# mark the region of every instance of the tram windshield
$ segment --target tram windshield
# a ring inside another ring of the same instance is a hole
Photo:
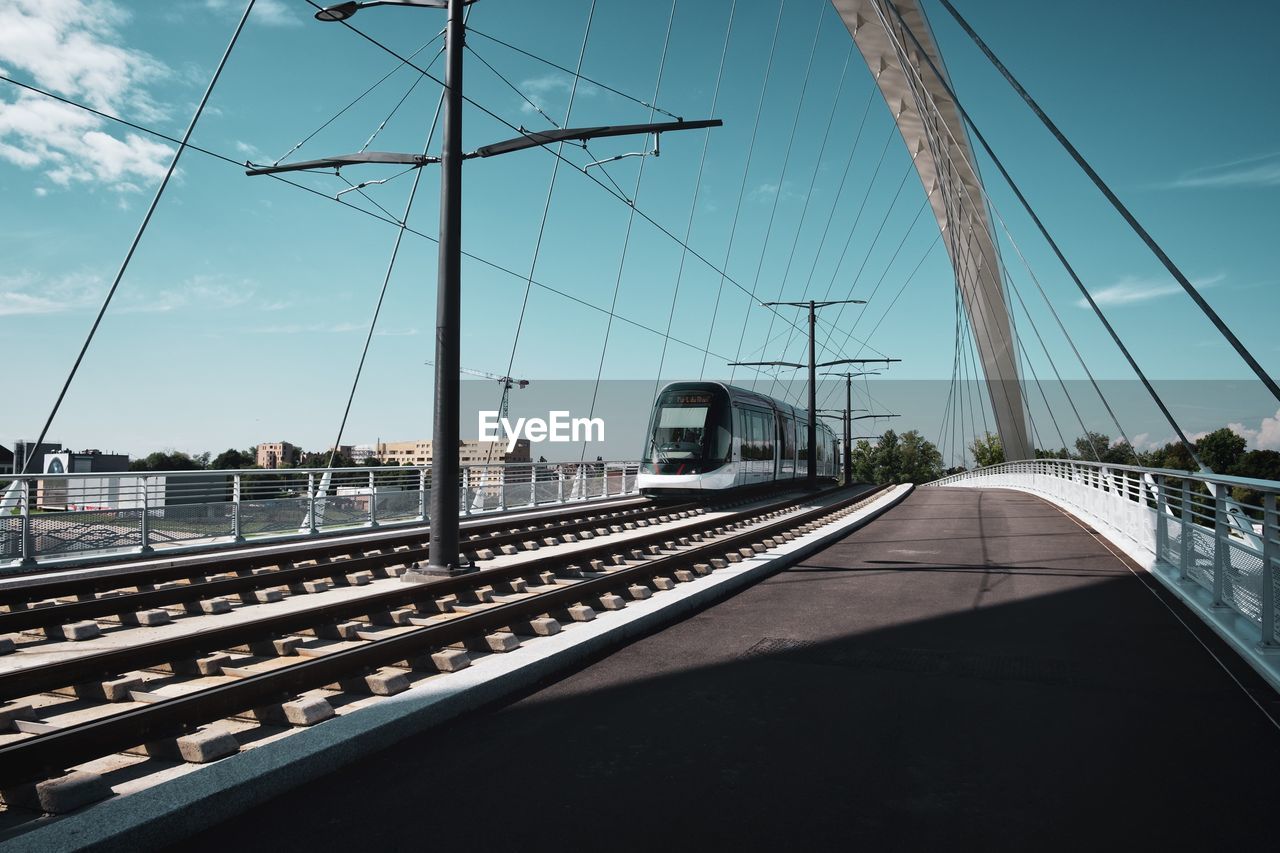
[[[727,407],[713,393],[706,391],[668,391],[659,398],[653,422],[652,432],[646,454],[646,461],[658,465],[698,462],[722,462],[727,459],[731,446],[731,433],[728,426]]]

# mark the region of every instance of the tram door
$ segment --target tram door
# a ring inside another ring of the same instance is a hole
[[[795,455],[796,444],[795,439],[795,432],[796,428],[794,418],[779,411],[776,415],[776,423],[777,442],[779,449],[777,465],[775,476],[779,479],[791,479],[795,477],[795,470],[796,466]]]

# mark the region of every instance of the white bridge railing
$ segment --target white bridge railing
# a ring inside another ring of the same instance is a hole
[[[409,466],[334,469],[216,470],[37,474],[13,477],[0,475],[0,569],[118,554],[194,550],[230,542],[264,541],[429,521],[430,469]],[[572,463],[518,463],[462,466],[459,487],[463,516],[615,498],[637,494],[638,461]]]
[[[1277,571],[1280,566],[1280,525],[1276,519],[1280,482],[1068,460],[1045,459],[1001,464],[952,475],[927,485],[939,487],[993,487],[1019,489],[1045,498],[1083,519],[1161,580],[1280,689],[1280,637],[1277,633]]]

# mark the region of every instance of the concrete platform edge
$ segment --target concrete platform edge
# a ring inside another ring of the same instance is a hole
[[[136,851],[172,844],[301,784],[408,737],[524,690],[574,667],[593,656],[697,612],[797,562],[873,520],[905,499],[915,487],[908,484],[894,487],[866,507],[838,521],[767,552],[642,601],[629,602],[625,610],[602,613],[594,620],[550,637],[540,637],[511,652],[482,659],[468,669],[417,685],[407,692],[260,747],[252,748],[183,776],[135,793],[118,796],[0,840],[5,853],[49,853],[81,850]]]

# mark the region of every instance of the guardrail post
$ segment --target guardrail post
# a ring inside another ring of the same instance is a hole
[[[232,533],[234,542],[244,542],[244,537],[242,531],[242,474],[233,474],[232,517]]]
[[[28,479],[23,479],[21,491],[21,524],[20,537],[21,563],[27,565],[36,563],[35,556],[34,540],[32,535],[30,511],[32,481]]]
[[[143,476],[138,479],[141,487],[141,509],[139,530],[140,534],[140,553],[149,553],[153,550],[149,541],[149,476]]]
[[[1273,493],[1264,495],[1264,513],[1262,534],[1263,544],[1263,556],[1261,602],[1262,639],[1261,646],[1268,649],[1280,647],[1275,638],[1276,597],[1275,592],[1275,566],[1280,557],[1280,545],[1275,537],[1280,536],[1280,521],[1277,510],[1277,495]]]
[[[1213,497],[1214,509],[1214,551],[1213,574],[1213,608],[1226,608],[1225,593],[1226,573],[1229,567],[1229,536],[1226,512],[1225,487],[1218,485],[1214,491]]]
[[[557,487],[557,502],[562,504],[565,502],[564,487],[565,479],[563,465],[557,465],[557,478],[558,482]]]
[[[530,464],[529,470],[530,478],[530,506],[537,507],[537,471],[536,464]]]
[[[1164,478],[1160,475],[1154,475],[1151,479],[1151,486],[1155,492],[1156,504],[1156,515],[1155,548],[1157,562],[1161,559],[1167,549],[1168,539],[1167,498],[1165,492],[1165,485]]]
[[[462,492],[463,498],[461,502],[463,515],[468,517],[471,513],[470,482],[470,474],[471,468],[468,466],[462,468],[461,472],[462,482]]]
[[[1192,552],[1191,547],[1194,525],[1194,512],[1192,508],[1190,484],[1189,480],[1184,477],[1182,480],[1181,491],[1180,554],[1179,561],[1179,579],[1185,581],[1189,579]]]
[[[312,472],[308,474],[308,500],[309,504],[308,515],[308,523],[309,533],[313,535],[318,533],[316,514],[316,493],[315,474]]]
[[[499,466],[499,492],[498,511],[506,511],[506,476],[507,466],[503,464]]]
[[[370,528],[378,526],[376,507],[376,483],[374,471],[370,470],[368,477],[369,500],[368,511],[369,524]]]
[[[427,519],[427,468],[419,468],[419,521],[425,523]],[[469,503],[467,511],[469,515]]]

